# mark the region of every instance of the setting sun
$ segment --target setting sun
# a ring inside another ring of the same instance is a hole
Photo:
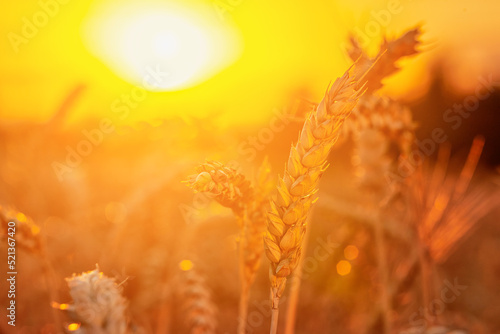
[[[219,20],[211,13],[206,13],[206,9],[198,6],[183,7],[178,4],[152,2],[147,5],[131,1],[128,5],[112,3],[105,5],[96,5],[89,13],[83,27],[83,39],[86,47],[120,77],[130,83],[152,91],[173,91],[188,88],[206,80],[235,61],[241,52],[241,43],[235,28],[227,23]]]

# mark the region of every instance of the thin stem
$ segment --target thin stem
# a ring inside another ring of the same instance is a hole
[[[277,302],[276,307],[275,309],[273,306],[272,310],[271,323],[270,334],[275,334],[277,333],[278,323],[279,309],[277,305],[279,304]],[[279,302],[279,299],[278,300]]]
[[[172,306],[170,302],[170,284],[166,284],[164,283],[161,294],[162,298],[157,317],[157,327],[155,333],[158,334],[167,334],[170,332],[170,328],[172,309],[171,311]],[[165,277],[162,282],[168,282],[168,281]]]
[[[386,248],[384,236],[384,230],[382,225],[382,221],[378,213],[375,226],[375,237],[377,257],[379,273],[379,276],[381,284],[381,288],[380,299],[382,308],[383,318],[383,333],[388,334],[392,332],[390,315],[391,309],[391,303],[389,293],[389,276],[387,260],[386,255]]]
[[[301,283],[302,279],[302,270],[304,262],[306,252],[310,236],[310,224],[308,224],[305,235],[303,243],[303,250],[300,257],[297,267],[294,272],[294,274],[290,288],[290,295],[288,304],[286,312],[285,334],[295,334],[295,326],[296,320],[297,308],[300,292]]]
[[[432,271],[430,267],[429,268],[429,263],[427,259],[427,252],[423,242],[422,241],[419,250],[419,261],[421,272],[422,286],[422,290],[424,307],[429,307],[431,299],[431,288],[429,282],[431,275]],[[430,326],[433,324],[432,318]]]
[[[250,283],[246,274],[245,252],[247,248],[246,237],[246,233],[248,226],[249,221],[246,217],[239,215],[241,216],[237,216],[241,226],[240,236],[239,259],[239,267],[241,287],[239,306],[238,328],[237,333],[240,334],[245,334],[246,328],[250,287]]]
[[[240,295],[239,310],[238,325],[238,329],[237,333],[240,334],[245,334],[246,332],[246,328],[248,309],[249,293],[249,289],[250,291],[248,284],[247,285],[245,281],[242,281],[241,291]]]
[[[42,260],[42,269],[44,273],[50,300],[48,305],[52,305],[52,303],[58,301],[59,299],[58,293],[55,287],[56,283],[56,277],[55,272],[49,259],[46,248],[44,236],[42,236],[40,240],[41,242],[40,253]],[[58,310],[51,306],[52,317],[54,322],[54,327],[57,333],[62,333],[62,323],[60,315]]]

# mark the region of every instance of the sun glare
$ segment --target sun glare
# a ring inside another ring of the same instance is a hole
[[[216,14],[208,8],[191,5],[185,8],[157,2],[134,2],[124,3],[110,2],[106,5],[100,4],[91,10],[83,27],[83,38],[88,49],[120,77],[133,84],[152,91],[173,91],[187,88],[198,84],[208,79],[235,61],[241,53],[241,42],[236,29],[227,22],[221,21]]]

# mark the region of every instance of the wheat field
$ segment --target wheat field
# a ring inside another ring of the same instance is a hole
[[[0,333],[159,334],[357,333],[362,334],[500,334],[500,261],[496,255],[500,247],[500,140],[496,131],[500,101],[497,74],[480,76],[478,84],[467,91],[465,82],[457,81],[464,72],[448,74],[455,58],[445,52],[428,62],[441,41],[432,39],[432,29],[425,22],[389,33],[380,30],[368,46],[360,29],[349,28],[350,34],[342,35],[345,58],[337,71],[321,71],[331,79],[307,87],[297,86],[280,98],[283,107],[267,114],[260,123],[247,120],[231,123],[230,119],[269,98],[250,85],[235,87],[246,103],[236,103],[192,116],[177,114],[115,122],[103,116],[72,121],[91,86],[85,83],[71,84],[60,104],[45,121],[0,116],[0,231],[2,268]],[[120,100],[107,101],[117,116],[133,111],[144,99],[147,108],[160,109],[154,99],[180,98],[139,88]],[[399,87],[391,82],[423,58],[429,72],[413,71],[415,82],[403,77]],[[252,6],[249,1],[222,7],[223,12],[238,17],[238,12]],[[208,100],[208,93],[198,95],[187,89],[183,98]],[[425,81],[427,90],[415,94],[414,90]],[[170,75],[176,81],[179,67],[172,66]],[[276,82],[277,73],[269,73],[269,81]]]

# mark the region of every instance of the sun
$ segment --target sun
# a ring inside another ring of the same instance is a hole
[[[236,61],[241,53],[242,43],[236,28],[227,22],[223,22],[210,7],[175,4],[163,2],[146,1],[115,2],[111,1],[105,4],[100,3],[92,8],[83,26],[83,37],[86,47],[120,77],[131,83],[152,91],[173,91],[188,88],[201,83]]]

